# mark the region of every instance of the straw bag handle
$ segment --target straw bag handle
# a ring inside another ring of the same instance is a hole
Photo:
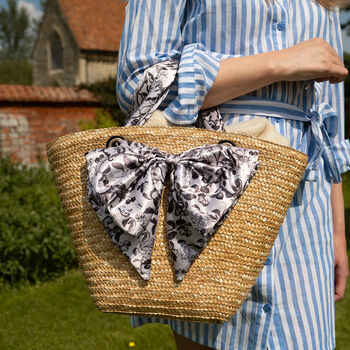
[[[119,139],[125,140],[125,138],[119,135],[114,135],[116,136],[112,136],[107,140],[106,144],[106,148],[111,147],[115,147],[118,140]]]
[[[134,94],[130,108],[126,116],[125,126],[140,126],[144,124],[167,96],[171,85],[174,82],[179,65],[179,61],[174,59],[169,60],[157,63],[146,69],[134,92]],[[194,127],[218,131],[224,131],[224,123],[220,113],[217,107],[213,107],[208,109],[199,111]]]
[[[229,143],[230,144],[235,147],[236,147],[236,144],[233,142],[229,140],[221,140],[217,143],[220,144]]]

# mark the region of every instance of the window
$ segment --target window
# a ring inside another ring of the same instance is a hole
[[[63,49],[61,41],[59,35],[55,32],[54,32],[51,37],[50,45],[51,47],[51,69],[62,69],[63,67]]]

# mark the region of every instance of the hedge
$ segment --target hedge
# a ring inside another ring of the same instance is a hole
[[[70,268],[77,266],[74,249],[63,214],[56,189],[50,171],[46,168],[44,163],[40,163],[38,166],[29,168],[18,164],[12,164],[8,158],[0,158],[0,285],[8,284],[13,285],[26,281],[33,283],[39,280],[43,281],[55,278],[61,275]]]

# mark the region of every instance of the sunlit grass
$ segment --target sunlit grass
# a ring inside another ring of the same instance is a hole
[[[130,324],[130,316],[99,312],[93,304],[87,291],[82,273],[78,270],[72,269],[64,276],[56,280],[32,286],[22,287],[18,290],[4,290],[0,292],[0,350],[36,350],[40,349],[51,350],[103,350],[136,349],[149,350],[176,350],[171,330],[169,326],[158,324],[150,324],[134,329]]]
[[[80,270],[72,269],[64,276],[54,281],[39,284],[35,286],[28,286],[15,290],[0,290],[0,350],[35,350],[40,349],[51,350],[87,350],[91,349],[106,350],[140,349],[145,350],[176,350],[175,344],[170,327],[160,324],[148,324],[134,329],[130,324],[129,316],[101,312],[96,309],[91,300]],[[337,350],[349,350],[350,338],[348,318],[350,314],[350,281],[348,281],[346,298],[336,303],[336,326]]]

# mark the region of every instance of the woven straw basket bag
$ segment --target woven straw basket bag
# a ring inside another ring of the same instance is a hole
[[[93,302],[100,311],[134,315],[138,315],[203,322],[221,323],[232,317],[246,298],[264,265],[307,165],[307,155],[289,147],[244,135],[193,128],[175,127],[151,127],[129,126],[84,131],[63,136],[50,142],[47,146],[48,157],[75,247],[80,268],[83,272],[88,289]],[[152,257],[151,276],[149,281],[144,281],[108,236],[87,198],[86,169],[85,153],[93,149],[105,147],[106,142],[112,135],[120,135],[128,140],[143,143],[150,147],[156,147],[171,154],[178,154],[186,150],[203,145],[215,144],[224,139],[231,141],[238,147],[258,149],[260,166],[251,182],[221,226],[192,264],[184,279],[180,282],[174,282],[171,257],[167,236],[165,221],[168,191],[168,183],[163,189],[161,205]]]

